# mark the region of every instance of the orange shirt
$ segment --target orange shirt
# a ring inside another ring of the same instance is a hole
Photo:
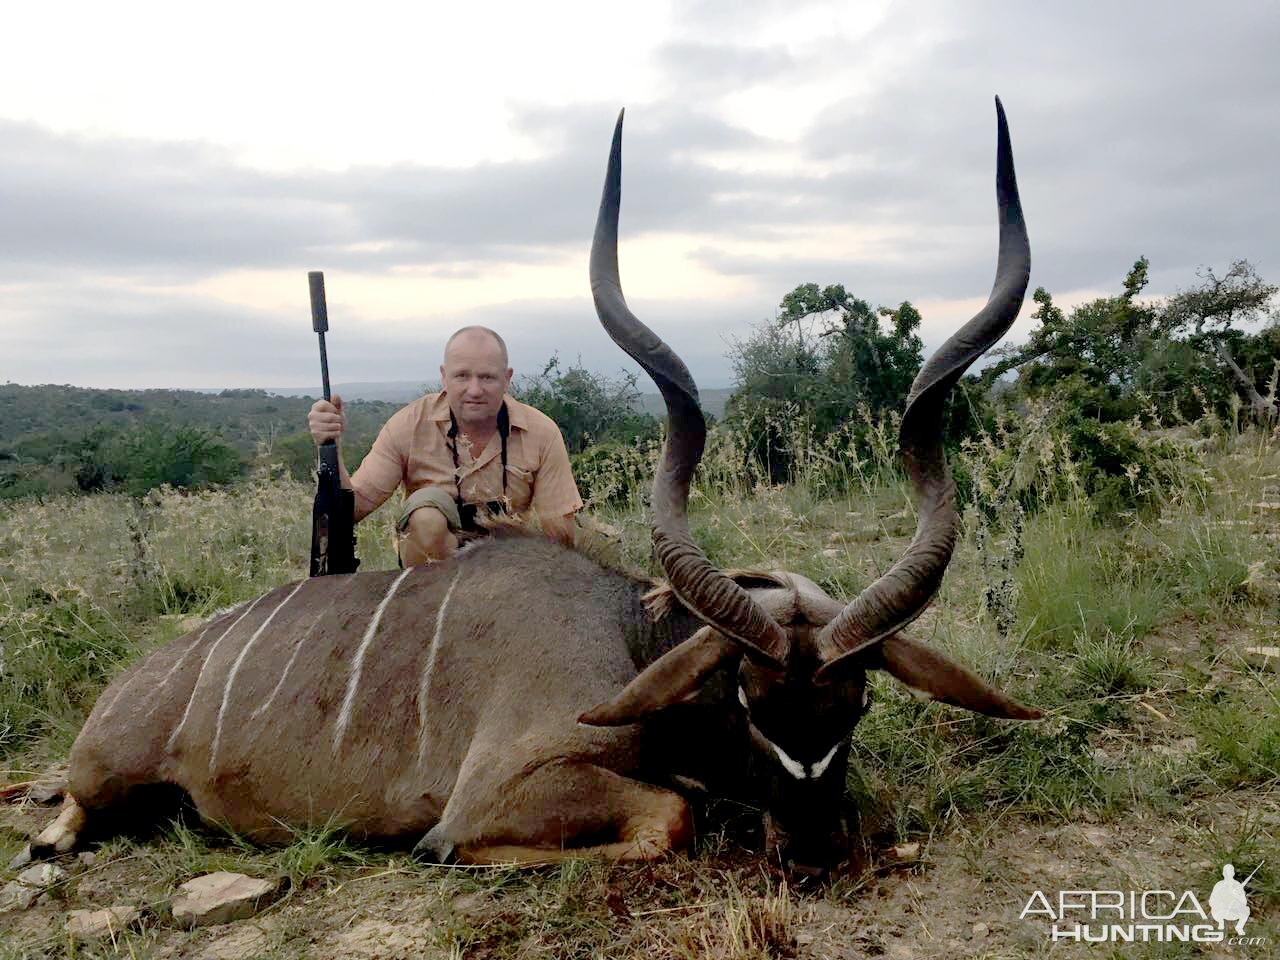
[[[444,488],[455,499],[460,488],[464,503],[480,503],[503,499],[501,439],[496,432],[475,460],[460,428],[457,440],[458,467],[456,471],[448,433],[450,426],[450,411],[445,391],[424,396],[395,413],[385,424],[369,452],[351,478],[353,490],[367,513],[382,504],[402,484],[406,495],[429,485]],[[572,476],[569,459],[559,427],[541,411],[504,396],[509,422],[506,496],[510,513],[525,516],[531,506],[541,517],[560,517],[581,509],[583,504]]]

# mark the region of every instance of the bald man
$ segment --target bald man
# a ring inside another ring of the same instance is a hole
[[[408,567],[448,557],[461,541],[483,533],[483,517],[505,514],[522,520],[535,512],[546,536],[572,547],[574,540],[574,515],[583,505],[572,476],[568,455],[559,429],[549,416],[506,395],[512,378],[505,342],[490,329],[471,325],[456,332],[447,343],[440,371],[442,390],[418,399],[391,416],[355,474],[349,474],[338,449],[342,485],[354,491],[356,522],[383,504],[399,486],[404,488],[405,497],[396,526],[401,564]],[[316,401],[309,414],[309,428],[317,444],[329,439],[340,440],[345,424],[341,398],[334,394],[332,402]]]

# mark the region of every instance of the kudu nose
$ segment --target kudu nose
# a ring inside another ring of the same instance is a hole
[[[800,836],[782,826],[774,816],[766,814],[764,820],[766,853],[770,861],[779,865],[788,873],[797,878],[821,882],[827,879],[832,868],[841,861],[844,855],[845,844],[841,836],[825,833],[815,836]]]

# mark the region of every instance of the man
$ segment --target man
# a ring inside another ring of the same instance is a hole
[[[535,511],[546,536],[572,547],[574,540],[574,515],[583,505],[572,477],[568,455],[558,426],[545,414],[506,395],[512,376],[505,343],[497,333],[484,327],[470,326],[457,331],[448,341],[440,371],[442,390],[415,401],[392,415],[354,475],[349,475],[338,449],[342,486],[354,490],[356,522],[380,506],[402,484],[406,497],[396,526],[401,562],[407,567],[446,557],[456,551],[460,539],[483,531],[476,517],[506,513],[522,519]],[[317,444],[329,439],[339,440],[345,426],[341,397],[334,395],[331,402],[316,401],[309,414],[309,428]]]

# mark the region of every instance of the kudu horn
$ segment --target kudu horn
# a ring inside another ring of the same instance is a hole
[[[781,667],[788,653],[787,633],[755,603],[746,591],[716,568],[692,540],[686,516],[690,482],[705,446],[706,426],[695,383],[681,359],[628,309],[621,287],[617,253],[621,184],[621,141],[623,116],[620,112],[615,128],[590,259],[591,287],[599,319],[610,337],[650,375],[661,391],[668,413],[667,437],[653,483],[652,521],[654,549],[676,595],[698,616],[757,655]]]
[[[913,382],[900,428],[900,454],[917,499],[919,519],[915,536],[903,556],[889,570],[862,591],[818,636],[824,661],[823,672],[843,657],[858,653],[896,633],[920,615],[936,593],[954,548],[959,522],[954,500],[955,490],[943,447],[942,424],[944,406],[951,389],[971,364],[1006,333],[1020,310],[1030,274],[1030,248],[1017,189],[1010,139],[1003,107],[996,97],[998,132],[996,187],[1000,232],[997,272],[992,292],[985,307],[930,357]]]

